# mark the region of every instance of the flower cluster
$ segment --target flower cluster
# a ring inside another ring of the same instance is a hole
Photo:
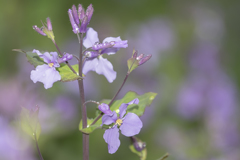
[[[126,112],[128,105],[133,104],[138,104],[139,102],[138,98],[137,98],[127,103],[123,103],[119,108],[119,117],[115,111],[111,111],[108,105],[103,103],[97,107],[104,113],[104,114],[102,118],[102,125],[109,125],[113,124],[113,126],[106,130],[103,137],[104,137],[105,142],[108,143],[108,152],[112,154],[116,152],[120,145],[119,134],[119,129],[120,129],[122,134],[128,137],[134,136],[135,135],[139,133],[143,125],[140,119],[136,114],[132,113],[127,113],[126,115]]]
[[[70,9],[69,8],[68,13],[71,25],[72,25],[73,31],[76,34],[81,33],[85,33],[87,29],[87,26],[89,23],[93,14],[94,8],[93,10],[92,4],[89,5],[85,13],[84,9],[80,3],[78,6],[78,10],[77,10],[75,5],[72,6],[72,10]]]

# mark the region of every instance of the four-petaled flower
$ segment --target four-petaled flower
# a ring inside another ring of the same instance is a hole
[[[103,137],[106,143],[108,143],[108,150],[110,154],[112,154],[116,152],[120,145],[119,134],[119,129],[120,129],[122,134],[128,137],[134,136],[135,135],[139,133],[143,125],[140,119],[136,114],[132,113],[126,113],[127,106],[131,104],[138,104],[139,100],[137,98],[128,103],[123,103],[119,108],[119,117],[118,117],[116,112],[115,111],[111,111],[108,105],[103,103],[97,107],[104,113],[105,113],[102,118],[102,124],[109,125],[114,124],[112,127],[106,130]]]
[[[36,51],[34,48],[33,53],[37,53],[40,58],[42,58],[45,63],[47,63],[48,64],[39,65],[35,68],[37,69],[31,71],[31,75],[30,76],[31,80],[35,83],[38,81],[43,83],[45,88],[46,89],[51,88],[54,82],[61,80],[61,77],[59,73],[56,69],[56,67],[60,67],[60,65],[59,63],[72,59],[72,55],[68,54],[69,53],[65,54],[62,58],[59,58],[57,52],[46,52],[43,54],[41,54],[37,49]]]
[[[98,38],[98,34],[94,29],[90,28],[88,28],[86,35],[86,36],[83,41],[83,45],[87,48],[90,48],[95,51],[91,52],[91,51],[84,53],[88,54],[87,58],[83,67],[83,74],[85,75],[90,71],[95,71],[96,73],[104,75],[111,84],[116,77],[116,73],[113,69],[111,62],[101,56],[105,53],[109,55],[114,54],[121,48],[125,48],[128,46],[127,41],[127,40],[122,41],[119,37],[108,37],[104,39],[102,44],[98,44],[99,40]],[[95,56],[89,56],[89,54],[93,55]],[[109,48],[105,47],[108,46]]]

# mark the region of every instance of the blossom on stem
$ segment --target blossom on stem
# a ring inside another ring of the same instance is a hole
[[[107,129],[104,134],[103,137],[106,143],[108,143],[108,151],[111,155],[112,154],[116,152],[120,145],[119,134],[119,129],[120,129],[122,134],[128,137],[134,136],[135,135],[139,133],[143,125],[140,119],[136,114],[132,113],[127,113],[126,115],[126,112],[128,105],[133,104],[138,104],[139,100],[137,98],[128,103],[123,103],[119,108],[119,117],[115,111],[111,111],[108,105],[106,104],[102,104],[98,106],[99,110],[100,110],[104,113],[105,113],[102,118],[102,124],[109,125],[114,124],[111,128]]]
[[[83,74],[85,75],[90,71],[95,71],[96,73],[104,75],[111,84],[115,79],[116,77],[116,73],[113,69],[113,67],[111,63],[106,59],[101,56],[106,53],[108,55],[115,54],[120,48],[124,48],[128,47],[127,40],[122,41],[120,37],[108,37],[104,39],[102,44],[99,43],[98,33],[92,28],[88,28],[87,31],[86,36],[83,41],[83,44],[85,48],[90,48],[96,52],[86,52],[86,54],[93,53],[94,53],[94,57],[88,57],[88,55],[86,55],[86,59],[87,58],[83,67]],[[97,55],[95,54],[98,53]]]
[[[61,80],[61,77],[59,73],[56,69],[58,67],[60,67],[60,63],[64,62],[71,59],[72,57],[73,56],[67,53],[61,58],[59,58],[57,52],[46,52],[43,54],[39,52],[40,51],[34,49],[33,52],[33,53],[37,53],[40,58],[42,58],[45,63],[48,63],[46,64],[40,65],[36,67],[36,69],[31,71],[31,75],[30,76],[31,80],[35,83],[38,81],[43,83],[45,88],[46,89],[51,88],[54,82]]]

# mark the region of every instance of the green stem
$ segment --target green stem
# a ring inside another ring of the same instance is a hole
[[[44,160],[39,148],[37,139],[36,135],[36,131],[34,134],[34,136],[35,140],[38,153],[41,160]]]
[[[128,71],[126,76],[122,84],[117,92],[108,105],[111,106],[111,105],[116,98],[119,93],[124,85],[130,73],[129,71]],[[102,111],[99,116],[93,121],[91,125],[93,125],[102,117],[104,113]]]

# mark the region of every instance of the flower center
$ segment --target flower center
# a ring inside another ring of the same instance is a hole
[[[49,63],[47,64],[51,67],[53,67],[54,63]]]
[[[116,122],[117,125],[120,126],[121,126],[122,122],[123,123],[121,119],[117,119]]]

